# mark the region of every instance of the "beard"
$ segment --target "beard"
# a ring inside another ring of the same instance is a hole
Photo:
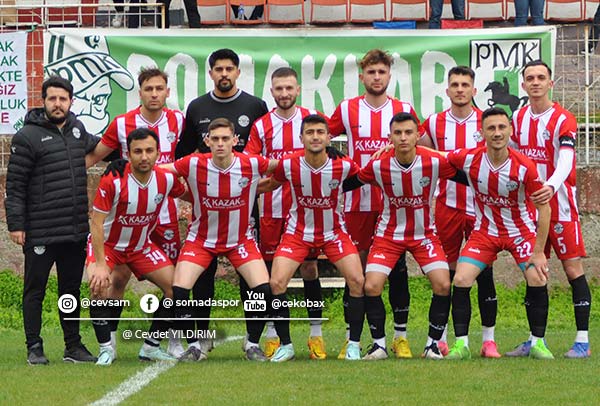
[[[217,88],[219,91],[224,93],[230,91],[233,87],[233,83],[229,80],[225,80],[227,81],[219,81],[217,84]]]
[[[63,111],[63,115],[59,117],[53,115],[47,110],[45,110],[46,117],[47,117],[49,122],[53,124],[57,125],[61,124],[65,122],[67,118],[67,113],[66,115]]]
[[[283,110],[285,110],[289,109],[293,106],[295,105],[297,98],[292,98],[294,99],[282,100],[275,100],[276,105]]]
[[[375,90],[371,87],[365,87],[365,89],[366,93],[367,93],[374,96],[380,96],[386,93],[387,89],[387,87],[388,86],[384,87],[380,90]]]

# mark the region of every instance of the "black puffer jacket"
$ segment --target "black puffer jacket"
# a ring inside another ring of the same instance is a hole
[[[84,240],[89,232],[88,215],[87,178],[85,163],[85,154],[93,150],[99,139],[87,133],[83,124],[70,112],[64,127],[60,129],[48,121],[43,108],[29,110],[25,118],[25,126],[12,138],[11,151],[7,172],[6,195],[5,206],[9,231],[26,231],[26,247],[66,242],[75,242]]]

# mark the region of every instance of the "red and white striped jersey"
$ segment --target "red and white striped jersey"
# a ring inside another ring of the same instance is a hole
[[[215,165],[212,159],[212,154],[192,154],[178,160],[174,164],[179,175],[185,178],[193,198],[192,221],[188,228],[187,241],[196,242],[207,248],[218,249],[229,249],[237,246],[245,239],[253,239],[250,219],[257,189],[258,182],[268,169],[269,160],[257,155],[248,155],[234,151],[234,159],[228,168],[222,169]]]
[[[577,131],[577,123],[575,117],[558,103],[554,103],[550,109],[541,114],[533,114],[529,105],[522,108],[515,112],[513,116],[513,130],[512,141],[517,144],[519,151],[535,162],[539,175],[543,181],[547,181],[553,174],[556,169],[559,156],[560,149],[565,148],[573,149]],[[574,221],[578,219],[578,211],[576,197],[576,169],[575,154],[568,174],[564,182],[557,189],[554,197],[550,201],[552,221]]]
[[[386,103],[377,108],[370,106],[363,95],[355,98],[344,100],[338,105],[329,122],[330,132],[334,136],[344,133],[348,136],[348,154],[360,167],[364,167],[369,161],[373,153],[389,144],[390,120],[396,113],[405,112],[412,114],[418,120],[416,113],[411,104],[389,97]],[[381,210],[381,190],[373,189],[371,185],[366,185],[360,188],[346,193],[344,208],[346,212],[352,211],[369,212]],[[419,132],[423,133],[420,125]]]
[[[295,235],[304,241],[317,243],[334,240],[337,233],[341,231],[346,232],[341,206],[342,184],[345,179],[357,173],[359,168],[351,159],[327,159],[324,165],[316,169],[305,162],[304,153],[300,152],[283,158],[279,163],[273,175],[276,180],[281,183],[289,183],[291,190],[292,204],[287,219],[286,233]]]
[[[482,111],[473,107],[472,113],[467,117],[461,120],[455,117],[449,109],[439,113],[432,114],[424,123],[424,129],[431,139],[436,149],[440,151],[449,152],[459,149],[465,148],[470,149],[482,146],[485,144],[480,132],[481,128],[481,119]],[[473,192],[468,186],[460,184],[450,180],[440,179],[439,186],[439,194],[435,204],[443,204],[449,207],[464,211],[467,215],[475,216],[473,196]]]
[[[539,176],[534,163],[529,159],[517,151],[509,148],[509,158],[499,167],[495,169],[490,162],[486,152],[486,146],[470,150],[463,149],[451,152],[446,156],[452,165],[466,173],[470,185],[474,191],[475,197],[476,221],[474,229],[484,232],[496,237],[520,237],[536,231],[534,217],[528,208],[528,196],[543,187],[543,182]]]
[[[182,132],[185,120],[183,115],[180,111],[163,108],[163,113],[159,119],[154,123],[148,122],[142,115],[139,107],[124,114],[117,116],[111,123],[100,141],[111,149],[120,151],[121,158],[127,159],[127,144],[126,139],[128,134],[135,129],[142,128],[148,128],[154,131],[158,135],[160,143],[159,148],[159,157],[155,165],[167,163],[171,163],[175,161],[175,148]],[[159,224],[170,224],[177,221],[177,205],[173,199],[168,199],[161,209],[159,220]]]
[[[146,185],[142,185],[131,173],[130,166],[128,163],[123,177],[109,175],[101,177],[93,207],[95,211],[109,214],[104,223],[104,238],[106,246],[118,251],[132,252],[142,250],[147,243],[149,236],[156,224],[160,208],[164,199],[168,197],[175,198],[182,195],[185,191],[184,186],[178,181],[174,175],[159,168],[154,168],[151,177]]]
[[[275,109],[255,121],[251,129],[249,139],[244,151],[251,154],[261,155],[270,159],[279,159],[288,154],[303,150],[304,148],[300,138],[301,132],[301,124],[304,117],[313,114],[323,115],[318,111],[297,106],[296,111],[292,117],[285,119],[278,115]],[[260,216],[270,218],[285,218],[291,204],[290,187],[285,182],[281,187],[272,192],[262,194],[260,198]]]
[[[456,169],[448,163],[447,159],[441,154],[423,147],[417,146],[416,158],[407,169],[397,161],[393,149],[379,159],[371,161],[359,172],[359,179],[364,183],[368,183],[379,186],[383,192],[383,209],[380,213],[375,236],[397,241],[425,239],[435,231],[433,212],[431,205],[438,179],[443,178],[448,179],[456,174]]]

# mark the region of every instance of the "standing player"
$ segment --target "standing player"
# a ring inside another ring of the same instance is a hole
[[[418,119],[412,106],[408,103],[389,97],[386,93],[391,77],[392,55],[376,48],[366,53],[360,62],[361,71],[360,79],[365,88],[365,95],[343,101],[336,109],[329,122],[331,132],[334,136],[344,133],[348,136],[348,154],[360,167],[364,167],[369,161],[372,155],[382,147],[389,144],[389,122],[396,113],[408,112]],[[366,185],[345,195],[344,212],[348,230],[359,251],[363,268],[372,242],[378,216],[382,207],[380,190],[370,185]],[[405,256],[402,256],[388,277],[389,283],[389,299],[394,317],[394,338],[392,349],[398,358],[408,358],[412,357],[406,334],[410,297]],[[344,293],[344,300],[347,300],[347,288]],[[344,347],[339,355],[343,357]]]
[[[522,87],[528,94],[530,104],[515,112],[513,116],[513,134],[512,139],[522,153],[533,160],[544,183],[543,189],[533,195],[533,201],[539,203],[549,202],[551,209],[551,220],[546,255],[550,256],[551,246],[562,263],[563,269],[572,287],[572,295],[577,331],[574,344],[564,356],[568,358],[586,358],[590,356],[588,330],[592,297],[586,279],[581,258],[586,255],[579,218],[576,196],[575,138],[577,131],[577,123],[575,117],[567,110],[550,99],[550,91],[553,85],[551,68],[543,62],[539,60],[527,63],[523,69],[523,80]],[[531,337],[506,355],[511,356],[527,356],[531,347]]]
[[[416,145],[419,138],[418,120],[410,113],[398,113],[390,120],[390,140],[395,149],[372,161],[359,171],[355,186],[368,183],[381,188],[383,195],[383,208],[379,216],[373,244],[370,249],[366,268],[365,291],[365,309],[374,344],[363,360],[378,360],[387,358],[385,334],[385,310],[381,295],[388,275],[400,257],[409,250],[431,283],[433,293],[429,313],[429,333],[423,356],[432,359],[443,359],[442,355],[437,345],[447,324],[450,306],[450,280],[447,261],[440,240],[436,235],[431,204],[438,179],[454,177],[457,171],[447,163],[444,155]]]
[[[477,90],[474,86],[475,71],[466,66],[456,66],[449,70],[447,94],[451,102],[451,107],[443,112],[431,115],[424,123],[425,135],[419,140],[420,144],[435,148],[436,150],[448,152],[464,148],[468,149],[483,146],[484,142],[480,135],[482,111],[473,107],[472,102]],[[435,218],[436,229],[446,254],[450,270],[450,279],[453,279],[462,242],[467,239],[474,225],[475,217],[473,193],[468,186],[445,179],[440,179],[439,194],[436,199]],[[500,358],[494,338],[494,333],[497,311],[497,301],[491,265],[479,274],[478,279],[478,300],[482,324],[482,342],[481,355],[490,358]],[[447,355],[448,347],[446,340],[447,329],[446,328],[438,346],[443,355]]]
[[[131,131],[127,137],[127,154],[129,161],[121,178],[109,175],[101,178],[94,204],[91,222],[91,246],[88,250],[88,274],[93,298],[115,298],[108,292],[113,276],[125,272],[127,278],[130,274],[129,270],[117,265],[127,265],[139,280],[146,279],[153,283],[161,289],[165,297],[172,298],[173,264],[157,244],[149,239],[152,228],[156,225],[164,199],[179,197],[186,191],[183,185],[171,174],[153,167],[159,156],[159,137],[150,129],[142,128]],[[106,306],[95,305],[89,308],[100,349],[97,365],[111,365],[116,356],[111,341],[111,333],[109,325],[104,319],[110,317],[111,309]],[[140,350],[139,357],[143,360],[166,360],[175,361],[176,358],[163,351],[154,337],[148,337]],[[154,320],[150,329],[150,333],[167,330],[169,326],[164,321]],[[164,307],[159,307],[155,314],[159,318],[164,311]]]
[[[273,171],[276,162],[257,156],[251,156],[232,150],[238,142],[233,123],[223,117],[211,121],[205,141],[211,150],[211,154],[192,154],[165,166],[171,172],[185,178],[192,196],[193,215],[174,275],[173,292],[176,308],[176,316],[184,321],[184,331],[193,329],[185,321],[189,314],[178,304],[189,299],[190,290],[212,261],[219,255],[226,256],[246,281],[251,295],[256,295],[265,302],[270,302],[269,274],[253,236],[250,220],[259,180],[264,175]],[[244,345],[247,359],[258,361],[268,360],[258,345],[265,321],[248,321],[247,326],[249,336]],[[181,360],[201,360],[207,357],[197,340],[188,339],[189,349],[182,355]],[[249,316],[265,317],[266,311],[252,311]]]
[[[183,114],[177,110],[171,110],[166,107],[166,101],[170,94],[167,74],[155,67],[153,68],[142,68],[138,76],[140,106],[122,115],[116,117],[111,123],[93,153],[93,159],[94,163],[104,158],[114,151],[118,151],[121,158],[128,159],[127,137],[130,132],[139,128],[148,128],[157,134],[159,138],[159,156],[156,164],[175,162],[175,149],[183,130],[184,120]],[[181,245],[181,239],[179,231],[177,207],[174,199],[167,198],[161,208],[157,224],[151,234],[150,238],[169,258],[172,262],[176,263]],[[111,297],[123,298],[124,293],[127,282],[130,278],[130,274],[125,267],[119,272],[114,274],[111,286]],[[169,351],[177,356],[184,352],[178,340],[169,340]],[[118,320],[110,321],[111,329],[111,340],[113,344],[113,350],[116,350],[116,335]],[[114,307],[111,318],[119,318],[123,307]]]
[[[452,312],[456,341],[445,359],[469,359],[471,355],[468,343],[468,332],[471,315],[470,290],[479,273],[496,260],[498,252],[505,250],[510,252],[522,271],[527,283],[525,301],[527,317],[532,334],[531,358],[548,359],[554,358],[543,342],[548,316],[547,262],[544,252],[550,218],[550,208],[548,204],[535,203],[539,215],[536,226],[533,216],[528,207],[528,202],[533,200],[532,195],[542,189],[543,184],[532,161],[515,150],[507,148],[512,129],[507,113],[500,108],[490,108],[482,114],[482,130],[486,143],[484,147],[468,150],[458,150],[448,154],[448,161],[457,168],[465,171],[470,185],[475,194],[477,220],[474,228],[459,257],[452,296]]]
[[[240,61],[238,55],[230,49],[220,49],[213,52],[208,59],[210,69],[209,74],[214,83],[214,89],[192,101],[187,108],[185,130],[177,147],[176,156],[180,158],[196,151],[203,152],[210,152],[204,140],[208,133],[209,122],[217,118],[226,118],[235,125],[235,135],[238,142],[233,148],[237,151],[242,152],[248,140],[252,123],[269,112],[263,100],[247,93],[237,87],[237,81],[241,72],[239,68]],[[214,297],[214,281],[217,268],[216,257],[194,285],[193,293],[194,299],[205,300]],[[196,317],[208,319],[210,315],[210,307],[198,308]],[[243,301],[246,297],[247,288],[244,278],[240,278],[240,293]],[[208,320],[197,321],[197,329],[207,331],[209,324]],[[212,347],[212,340],[202,340],[203,350],[209,351]],[[256,206],[251,222],[258,227],[258,211]]]
[[[280,159],[287,154],[299,151],[304,149],[300,136],[300,129],[303,118],[311,114],[317,114],[316,110],[308,109],[295,105],[300,89],[297,79],[297,74],[292,68],[284,67],[274,71],[271,77],[272,82],[271,91],[277,107],[262,117],[253,124],[245,152],[260,155],[272,159]],[[284,183],[282,187],[261,196],[260,213],[260,248],[268,269],[271,269],[274,253],[285,230],[285,219],[291,204],[291,192],[288,184]],[[321,325],[322,309],[318,307],[307,308],[311,328],[308,344],[311,359],[326,359],[326,354]],[[322,302],[322,296],[316,259],[312,258],[301,263],[300,270],[303,279],[305,299],[317,303]],[[272,322],[268,322],[265,345],[265,355],[270,358],[279,346],[280,342]]]
[[[288,214],[286,229],[275,254],[270,282],[273,295],[273,312],[275,317],[289,318],[289,309],[285,304],[287,286],[293,274],[307,256],[322,250],[345,278],[350,292],[348,303],[348,318],[350,325],[350,336],[345,355],[346,360],[360,360],[359,342],[364,320],[364,307],[363,292],[364,278],[358,253],[346,231],[341,206],[342,183],[347,178],[358,172],[358,166],[348,159],[329,159],[326,148],[330,141],[330,135],[326,119],[319,115],[308,115],[302,120],[301,135],[305,151],[282,158],[268,184],[270,191],[282,184],[287,183],[291,189],[292,204]],[[281,344],[271,359],[272,362],[283,362],[294,358],[294,350],[289,333],[289,320],[274,321]],[[282,305],[276,308],[276,301]]]
[[[216,118],[221,117],[226,118],[234,124],[236,137],[239,143],[233,147],[238,152],[242,152],[249,138],[251,126],[255,120],[268,113],[266,103],[260,98],[250,95],[237,87],[237,81],[241,72],[239,67],[240,61],[238,56],[232,49],[219,49],[211,54],[208,61],[210,69],[209,74],[214,83],[214,89],[192,101],[189,105],[186,112],[186,128],[178,145],[176,153],[178,158],[192,153],[196,151],[203,152],[208,152],[209,150],[204,141],[207,134],[209,123]]]

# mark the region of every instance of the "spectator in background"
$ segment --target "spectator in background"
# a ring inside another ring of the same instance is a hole
[[[142,8],[139,6],[130,6],[128,11],[127,22],[127,28],[139,28],[140,24],[140,18],[142,14]],[[124,6],[115,6],[116,13],[111,22],[112,27],[117,28],[122,27],[125,21],[125,13]],[[156,2],[165,4],[165,27],[169,29],[169,9],[171,0],[157,0]],[[128,4],[139,4],[143,1],[145,4],[147,0],[130,0]],[[159,17],[156,23],[158,27],[162,27],[160,18]],[[114,3],[124,4],[124,0],[114,0]],[[189,8],[187,4],[189,0],[186,0],[186,9]],[[158,13],[161,10],[157,9]],[[197,8],[196,13],[197,15]]]
[[[262,19],[263,17],[264,10],[264,6],[255,6],[250,16],[250,18],[245,17],[245,15],[242,16],[242,19],[257,20]],[[233,12],[232,19],[240,19],[239,16],[239,6],[235,5],[231,6]]]
[[[515,11],[516,15],[515,20],[515,26],[523,26],[527,25],[528,14],[530,13],[532,21],[532,25],[543,25],[545,24],[543,16],[544,8],[544,0],[515,0]]]
[[[188,18],[189,28],[201,28],[201,19],[199,14],[196,0],[183,0]]]
[[[441,28],[441,18],[443,10],[443,0],[430,0],[430,10],[429,29],[437,29]],[[451,0],[451,4],[452,8],[453,16],[455,20],[465,20],[465,0]]]
[[[587,52],[593,54],[600,38],[600,3],[596,10],[593,20],[593,24],[590,36],[588,44],[584,44],[584,49],[583,53]]]
[[[65,348],[63,361],[76,363],[97,361],[82,344],[79,332],[79,321],[64,321],[65,316],[76,318],[80,315],[79,300],[81,283],[86,255],[86,240],[89,232],[86,157],[95,147],[100,139],[89,134],[82,124],[70,110],[73,97],[73,87],[70,82],[57,76],[52,76],[43,83],[42,89],[43,107],[30,110],[25,118],[25,126],[13,136],[7,172],[5,208],[8,228],[11,240],[23,248],[25,260],[23,303],[23,315],[29,365],[41,365],[50,363],[43,352],[43,341],[40,336],[42,321],[42,306],[50,270],[56,264],[58,280],[58,296],[72,295],[71,307],[66,305],[68,300],[61,300],[62,309],[68,308],[75,309],[68,314],[59,312],[61,326],[64,333]]]

